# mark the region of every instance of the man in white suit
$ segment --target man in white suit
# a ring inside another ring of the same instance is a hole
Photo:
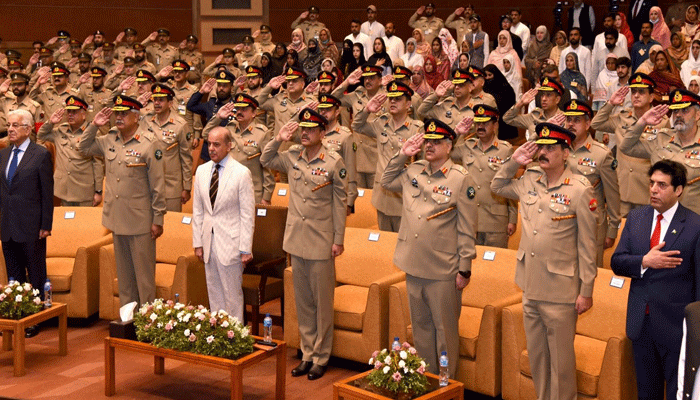
[[[205,264],[207,287],[211,310],[223,310],[243,321],[244,306],[241,281],[244,264],[252,260],[252,246],[255,208],[253,182],[250,171],[229,155],[232,145],[232,140],[226,128],[218,127],[209,132],[208,149],[211,160],[197,168],[194,190],[192,230],[195,253]]]

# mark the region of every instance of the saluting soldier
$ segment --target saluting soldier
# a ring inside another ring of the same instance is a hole
[[[264,24],[260,26],[258,39],[260,40],[254,44],[256,53],[262,54],[267,52],[273,55],[276,44],[272,42],[271,33],[271,29],[269,25]],[[253,37],[256,37],[255,33],[253,33]]]
[[[260,67],[261,63],[260,58],[261,54],[257,53],[255,50],[253,37],[249,35],[245,35],[243,39],[242,44],[242,49],[236,56],[239,69],[245,70],[248,66],[253,66]]]
[[[79,151],[86,155],[104,157],[106,169],[105,175],[106,179],[102,224],[113,233],[120,302],[122,306],[135,301],[139,304],[154,301],[156,292],[155,277],[155,240],[163,234],[163,217],[166,212],[163,152],[163,144],[153,133],[139,126],[141,104],[133,98],[119,95],[114,98],[113,109],[105,108],[100,111],[82,134],[78,144]],[[115,114],[115,128],[107,135],[96,137],[99,128],[109,123],[111,114]]]
[[[434,38],[438,37],[440,31],[444,26],[444,21],[434,15],[435,11],[435,5],[431,2],[424,6],[421,6],[410,18],[408,24],[411,28],[419,29],[424,33],[426,43],[432,43]]]
[[[135,43],[133,47],[134,51],[135,67],[136,69],[145,70],[153,74],[157,73],[155,65],[147,60],[146,55],[146,50],[145,46],[139,43]]]
[[[498,108],[494,97],[490,94],[482,90],[485,84],[485,72],[480,68],[474,66],[470,66],[466,69],[472,76],[472,88],[469,106],[473,108],[479,104],[487,105],[494,108]]]
[[[234,64],[235,56],[235,51],[230,48],[224,48],[221,55],[217,56],[213,63],[208,66],[204,69],[203,74],[208,77],[214,77],[221,68],[225,69],[237,78],[242,74],[241,70]]]
[[[355,115],[352,126],[353,131],[363,134],[376,140],[378,161],[376,165],[375,184],[372,193],[372,204],[377,210],[378,225],[380,230],[398,232],[401,226],[402,204],[401,193],[390,191],[378,185],[380,179],[389,161],[402,147],[404,142],[422,129],[424,123],[407,117],[413,91],[410,87],[402,83],[394,81],[386,85],[386,94],[380,93],[374,96],[363,110]],[[371,122],[368,122],[369,115],[378,112],[388,99],[389,113],[383,115]]]
[[[92,67],[90,73],[92,81],[91,85],[83,84],[80,87],[78,91],[78,97],[85,100],[88,105],[87,112],[87,120],[92,121],[97,112],[111,103],[113,95],[111,91],[106,89],[104,83],[107,71],[99,67]],[[103,128],[103,132],[107,133],[109,127]]]
[[[205,137],[214,128],[221,125],[222,121],[229,121],[226,127],[230,132],[232,140],[232,149],[230,153],[234,159],[249,169],[252,175],[255,200],[256,204],[269,205],[275,186],[275,178],[268,169],[263,167],[260,161],[260,155],[267,144],[272,138],[271,133],[265,125],[256,122],[256,114],[259,104],[255,98],[247,94],[241,93],[234,97],[234,102],[226,104],[218,110],[216,115],[208,122],[204,129]],[[235,120],[231,120],[231,116],[235,116]]]
[[[113,74],[117,66],[122,64],[122,61],[117,60],[115,57],[115,48],[114,44],[110,42],[106,42],[100,49],[102,49],[98,51],[100,57],[96,57],[94,61],[94,65],[102,68],[106,70],[109,75]]]
[[[115,58],[123,61],[125,57],[130,56],[130,51],[134,51],[134,45],[138,44],[137,39],[137,31],[132,28],[125,28],[123,32],[118,35],[114,43],[115,45]]]
[[[102,201],[104,170],[104,161],[97,157],[83,155],[78,148],[78,143],[90,120],[87,119],[88,113],[88,102],[76,96],[69,96],[66,101],[65,107],[54,112],[48,121],[42,125],[37,134],[38,141],[52,141],[55,146],[54,195],[61,200],[61,206],[74,206],[89,207],[99,205]],[[67,122],[61,123],[65,114]]]
[[[172,65],[173,84],[172,89],[174,93],[174,104],[180,116],[185,119],[187,126],[187,138],[193,148],[198,146],[198,141],[194,143],[195,137],[201,137],[203,125],[200,117],[195,118],[193,112],[187,109],[187,105],[192,95],[199,90],[195,85],[189,83],[187,79],[191,67],[185,60],[175,60]]]
[[[179,57],[178,49],[169,44],[170,36],[170,30],[163,28],[161,28],[150,34],[141,44],[146,47],[147,58],[155,67],[154,73],[158,72],[165,67],[171,66],[172,62]],[[157,43],[153,42],[157,39]]]
[[[187,75],[188,82],[199,83],[202,78],[202,73],[204,69],[204,58],[201,52],[197,51],[198,38],[194,35],[188,35],[186,39],[180,44],[179,53],[179,58],[186,62],[189,66],[189,71]]]
[[[587,311],[593,304],[592,294],[597,270],[595,259],[596,210],[597,206],[593,189],[586,178],[573,172],[566,164],[575,135],[561,126],[550,123],[541,123],[536,126],[537,139],[521,145],[495,175],[490,188],[498,195],[519,201],[521,213],[522,235],[518,251],[515,282],[523,291],[524,325],[529,361],[536,394],[539,399],[576,400],[577,386],[574,344],[577,316]],[[518,179],[513,179],[520,166],[527,166],[535,160],[539,160],[539,166],[530,168]]]
[[[475,182],[474,190],[478,212],[478,224],[476,240],[476,244],[485,246],[507,248],[508,244],[508,237],[514,233],[516,228],[518,219],[517,202],[495,195],[490,188],[490,184],[496,173],[512,154],[513,150],[509,142],[497,139],[497,133],[499,114],[497,108],[486,105],[476,105],[475,110],[475,116],[473,120],[476,130],[475,137],[471,137],[456,145],[451,155],[454,161],[464,166]],[[469,129],[465,120],[465,124],[458,124],[457,131],[460,135],[467,134]]]
[[[19,72],[10,73],[10,83],[9,88],[14,96],[8,96],[4,92],[0,98],[0,137],[7,137],[7,115],[12,111],[19,109],[23,109],[29,111],[32,115],[35,121],[41,121],[45,118],[40,104],[32,99],[28,96],[28,85],[30,78],[27,74]]]
[[[555,116],[563,113],[558,106],[564,92],[563,86],[556,80],[543,77],[540,82],[540,87],[536,89],[531,89],[522,96],[520,100],[503,115],[503,121],[508,124],[517,128],[526,129],[529,135],[526,139],[530,140],[535,131],[535,127],[538,123],[545,122]],[[540,107],[535,108],[527,114],[520,114],[522,108],[527,107],[535,98],[539,93],[540,97]]]
[[[105,81],[105,85],[108,89],[113,90],[119,87],[119,92],[123,92],[131,88],[135,82],[135,75],[137,70],[135,66],[136,62],[134,58],[130,56],[128,56],[123,59],[123,63],[119,64],[114,68],[112,73],[109,74]],[[134,78],[128,80],[128,88],[121,87],[126,79],[132,77]],[[136,95],[138,89],[134,86],[129,94]]]
[[[394,66],[393,77],[396,81],[404,83],[406,85],[410,86],[413,74],[414,73],[410,69],[400,65]],[[420,119],[417,111],[421,104],[423,99],[418,93],[414,93],[411,99],[411,107],[409,111],[409,116],[414,119]]]
[[[471,100],[471,92],[473,88],[472,82],[473,78],[471,74],[465,69],[456,69],[452,75],[452,79],[441,82],[437,87],[435,91],[424,99],[417,111],[419,116],[435,119],[437,119],[449,125],[452,129],[456,128],[457,124],[465,118],[473,118],[474,113],[469,104]]]
[[[291,27],[292,31],[297,28],[301,29],[304,35],[304,39],[308,42],[309,39],[314,38],[318,39],[320,30],[326,28],[324,23],[318,21],[318,18],[320,11],[318,7],[313,5],[308,8],[308,11],[303,12],[292,22]]]
[[[645,112],[639,120],[628,128],[622,141],[619,145],[619,150],[626,154],[634,157],[650,159],[652,165],[661,160],[668,159],[682,163],[688,169],[688,180],[687,185],[680,200],[681,204],[695,212],[700,214],[700,158],[700,132],[697,125],[700,118],[700,96],[688,91],[680,89],[670,92],[671,105],[658,105]],[[654,129],[645,141],[640,139],[648,125],[654,126],[662,123],[670,108],[674,125],[670,128]]]
[[[440,120],[425,120],[425,131],[418,133],[405,142],[400,151],[395,153],[383,173],[381,184],[386,190],[403,192],[402,221],[393,262],[406,273],[406,283],[415,347],[428,365],[426,369],[432,373],[438,373],[438,356],[444,350],[451,361],[459,359],[459,338],[458,329],[461,310],[462,289],[470,282],[472,261],[476,256],[475,244],[477,224],[477,213],[475,203],[474,181],[465,168],[450,161],[450,155],[456,136],[454,131]],[[423,143],[425,160],[417,161],[405,167],[410,158],[421,152]],[[455,378],[458,363],[449,362],[450,377]]]
[[[250,65],[245,68],[245,75],[238,78],[234,85],[236,92],[240,91],[252,97],[255,98],[260,94],[263,88],[262,84],[263,80],[262,76],[263,72],[261,68],[253,65]],[[256,107],[256,122],[274,130],[274,118],[273,114]],[[239,85],[240,81],[245,81],[244,85]],[[242,91],[239,88],[243,87]]]
[[[173,111],[172,104],[174,93],[170,87],[164,84],[157,83],[152,85],[151,90],[152,103],[154,109],[152,114],[148,114],[144,119],[148,128],[164,144],[165,188],[166,210],[181,212],[183,204],[187,203],[191,197],[192,183],[192,169],[193,159],[190,147],[190,142],[187,136],[187,128],[185,120]]]
[[[55,62],[51,69],[51,72],[44,75],[39,78],[29,94],[31,98],[41,104],[44,116],[51,116],[57,110],[63,108],[65,101],[71,94],[68,82],[70,73],[66,66],[61,63]],[[51,77],[52,85],[44,89],[43,86],[48,82]]]
[[[302,353],[302,362],[292,370],[292,376],[297,377],[306,374],[309,380],[319,379],[325,372],[333,345],[333,305],[335,282],[334,258],[342,254],[347,210],[347,171],[340,155],[324,147],[322,142],[327,120],[315,111],[305,108],[298,114],[299,124],[291,121],[281,129],[274,139],[267,144],[261,156],[261,163],[268,168],[285,172],[289,175],[290,199],[283,248],[291,257],[295,299],[299,326],[300,346]],[[278,152],[283,141],[289,141],[301,125],[301,145],[294,145],[288,151]]]
[[[615,242],[620,224],[620,201],[618,177],[616,171],[618,163],[609,148],[603,144],[594,140],[589,134],[593,112],[591,108],[586,102],[572,100],[564,104],[565,127],[576,136],[572,144],[568,165],[572,172],[580,174],[587,178],[594,190],[594,195],[598,205],[598,217],[596,234],[597,252],[596,265],[603,267],[603,250],[612,247]]]

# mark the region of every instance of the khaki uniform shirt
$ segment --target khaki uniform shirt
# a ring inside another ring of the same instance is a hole
[[[495,139],[486,150],[481,150],[479,138],[470,138],[456,146],[450,155],[454,161],[463,165],[475,182],[476,204],[478,211],[478,232],[501,233],[506,232],[508,223],[517,224],[518,218],[516,201],[506,199],[493,193],[490,188],[491,181],[497,172],[513,152],[510,142]]]
[[[474,194],[474,181],[464,168],[448,159],[438,171],[432,171],[428,162],[424,160],[415,162],[406,167],[407,157],[397,152],[390,161],[381,179],[381,186],[392,191],[400,191],[403,197],[402,210],[402,220],[393,262],[406,273],[423,279],[444,280],[454,280],[457,273],[471,271],[472,260],[477,256],[475,248],[477,221],[476,200]]]
[[[457,17],[454,12],[449,15],[445,22],[445,26],[456,31],[457,36],[455,38],[458,48],[461,52],[461,45],[464,38],[467,33],[471,32],[469,25],[469,21],[462,16]]]
[[[81,86],[77,95],[82,99],[86,101],[88,105],[88,115],[87,120],[91,121],[97,113],[105,107],[111,106],[113,97],[114,97],[112,91],[108,90],[103,86],[99,91],[95,91],[90,84],[85,84]]]
[[[148,60],[156,67],[156,71],[160,71],[164,67],[172,65],[173,61],[175,61],[179,55],[178,49],[173,46],[168,44],[164,49],[158,44],[154,43],[146,48],[147,56]]]
[[[285,172],[288,174],[290,196],[283,248],[289,254],[310,260],[331,260],[332,244],[343,245],[347,210],[347,171],[340,155],[323,147],[313,159],[308,158],[305,148],[300,145],[294,145],[288,151],[278,152],[281,142],[272,139],[266,146],[261,156],[261,162],[264,167]]]
[[[535,133],[535,129],[536,125],[542,122],[546,122],[547,118],[545,116],[544,110],[538,107],[534,108],[529,114],[520,114],[520,111],[516,104],[503,114],[503,121],[509,125],[529,131],[531,135]],[[555,115],[564,114],[558,107]]]
[[[65,107],[65,101],[70,95],[74,94],[70,89],[70,87],[66,86],[65,90],[60,93],[57,92],[55,88],[51,86],[44,90],[36,86],[30,91],[29,95],[32,99],[41,104],[43,115],[44,113],[44,118],[40,120],[36,120],[35,122],[43,122],[44,119],[48,120],[54,112]]]
[[[204,69],[203,74],[206,77],[214,77],[214,76],[218,70],[218,69],[215,63],[212,63]],[[226,67],[226,71],[227,70],[233,74],[235,78],[237,78],[242,75],[242,71],[240,69],[233,65],[229,65],[227,66]]]
[[[127,54],[128,53],[134,49],[133,45],[129,45],[125,42],[123,42],[116,46],[113,53],[114,55],[113,57],[118,60],[123,61]]]
[[[201,52],[194,50],[196,51],[179,50],[179,58],[187,62],[190,66],[190,70],[188,73],[187,79],[192,82],[197,82],[201,81],[202,72],[205,66],[204,63],[204,57]]]
[[[349,128],[341,125],[336,122],[336,124],[327,128],[325,135],[322,141],[324,145],[328,150],[333,151],[340,155],[343,159],[347,172],[348,189],[347,190],[348,198],[347,200],[348,206],[353,207],[357,196],[358,198],[356,168],[356,156],[357,146],[353,139],[353,135]]]
[[[418,14],[414,13],[409,20],[408,24],[410,27],[419,29],[424,33],[425,39],[427,43],[432,43],[433,38],[437,37],[441,29],[444,28],[444,23],[442,19],[434,16],[430,20],[426,17],[422,16],[419,18]]]
[[[109,134],[96,138],[98,127],[91,123],[83,133],[77,146],[82,154],[105,157],[105,187],[102,224],[116,235],[140,235],[149,233],[153,224],[163,226],[163,217],[166,211],[165,192],[165,164],[163,160],[163,143],[151,132],[140,127],[128,142],[123,142],[118,130],[111,130]]]
[[[273,113],[274,117],[274,130],[271,136],[272,138],[276,137],[282,127],[291,120],[297,117],[299,112],[308,106],[309,104],[317,99],[309,97],[303,92],[300,97],[295,100],[290,99],[286,91],[282,91],[275,95],[270,97],[272,90],[271,86],[265,86],[256,97],[260,105],[259,109]],[[286,143],[282,145],[282,150],[287,150],[292,143]],[[299,141],[298,135],[295,133],[293,141]]]
[[[378,159],[376,164],[375,183],[372,193],[372,204],[379,211],[389,216],[402,216],[402,201],[400,192],[393,192],[382,188],[379,184],[383,173],[389,161],[402,147],[405,141],[423,129],[423,123],[407,117],[404,123],[395,128],[391,114],[385,114],[368,123],[369,113],[364,109],[356,115],[352,125],[353,130],[376,140],[377,144],[377,153]]]
[[[138,64],[135,65],[135,69],[136,71],[141,70],[145,70],[152,73],[154,75],[157,73],[156,68],[156,66],[152,63],[146,60],[145,59],[142,63]]]
[[[483,91],[477,95],[472,95],[468,105],[470,108],[474,109],[475,106],[482,104],[490,106],[498,109],[495,99],[491,94],[487,93]]]
[[[243,69],[249,66],[254,66],[261,67],[261,54],[255,53],[253,49],[250,54],[240,53],[236,54],[236,59],[237,57],[239,67]]]
[[[622,141],[619,145],[619,150],[628,155],[640,158],[649,158],[652,165],[661,160],[672,160],[683,164],[687,170],[687,184],[680,199],[681,204],[696,213],[700,213],[700,130],[696,132],[692,143],[682,146],[674,130],[670,128],[654,129],[648,134],[646,140],[641,140],[641,136],[647,127],[637,121],[626,132]]]
[[[255,42],[254,45],[255,52],[259,54],[264,54],[262,53],[267,52],[273,55],[276,44],[271,41],[266,43],[264,42]]]
[[[304,40],[307,44],[309,39],[314,38],[318,38],[320,30],[326,28],[324,23],[318,21],[312,22],[308,20],[305,20],[302,22],[300,17],[299,17],[293,21],[291,25],[292,29],[300,28],[303,32],[304,36]]]
[[[606,238],[616,238],[620,222],[620,199],[617,172],[617,162],[609,149],[605,145],[594,140],[589,135],[583,145],[576,149],[571,151],[567,164],[573,173],[582,175],[587,178],[594,190],[594,195],[599,208],[599,218],[604,217],[607,210],[608,219]]]
[[[517,261],[515,280],[527,299],[557,303],[575,303],[577,296],[592,297],[595,278],[597,274],[596,259],[596,213],[593,189],[586,178],[572,173],[568,166],[557,182],[548,187],[547,176],[540,167],[528,168],[519,179],[512,179],[520,165],[511,159],[504,164],[494,177],[491,187],[496,194],[515,200],[519,199],[522,225],[520,246],[516,255]]]
[[[269,129],[274,132],[275,130],[274,114],[267,111],[261,108],[257,108],[256,111],[255,123],[261,124],[265,126]],[[240,92],[236,87],[236,94],[241,93],[241,92],[247,94],[256,99],[263,89],[262,85],[255,90],[250,90],[247,86]],[[316,96],[309,96],[312,97],[318,97]]]
[[[100,58],[93,61],[94,66],[97,66],[102,68],[105,69],[108,75],[113,75],[115,69],[118,65],[122,64],[122,62],[114,58],[111,62],[107,63],[104,59]]]
[[[92,201],[96,191],[103,191],[104,161],[97,157],[83,155],[78,149],[78,143],[87,125],[87,121],[81,128],[73,131],[68,123],[63,123],[55,126],[50,122],[45,122],[38,132],[37,137],[38,141],[49,141],[55,144],[54,196],[68,202],[81,202]]]
[[[418,115],[424,118],[430,118],[437,119],[445,123],[454,129],[461,120],[468,117],[473,118],[475,114],[469,105],[459,108],[454,97],[450,96],[439,102],[437,94],[433,93],[424,99],[418,110]]]
[[[191,111],[187,110],[186,106],[191,96],[199,89],[194,85],[187,83],[182,88],[178,88],[177,85],[173,85],[172,88],[175,94],[173,101],[173,105],[176,109],[179,116],[185,119],[187,130],[187,138],[191,145],[193,137],[200,138],[203,127],[202,120],[199,115],[195,116]]]
[[[17,98],[10,92],[4,96],[0,97],[0,132],[6,132],[8,123],[7,116],[10,112],[19,109],[23,109],[30,112],[34,118],[35,122],[43,121],[44,115],[40,104],[29,97],[28,95],[23,98],[21,102],[18,102]]]
[[[164,151],[165,179],[165,198],[168,199],[180,198],[183,190],[192,191],[192,171],[193,159],[190,145],[190,141],[187,137],[186,121],[178,115],[171,111],[170,117],[165,123],[161,125],[158,120],[156,115],[152,114],[147,115],[144,119],[149,130],[159,139],[163,142]]]

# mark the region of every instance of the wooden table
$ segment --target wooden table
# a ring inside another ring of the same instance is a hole
[[[67,355],[67,308],[66,304],[58,303],[53,303],[52,307],[18,320],[8,319],[0,319],[0,331],[2,331],[2,351],[14,350],[14,376],[21,376],[25,375],[25,329],[55,317],[59,317],[59,355],[63,356]]]
[[[371,371],[371,370],[334,383],[333,388],[333,400],[349,399],[358,400],[384,400],[389,398],[370,392],[354,385],[353,382],[365,378]],[[430,384],[435,389],[413,400],[425,400],[429,399],[436,400],[446,400],[451,399],[464,400],[464,385],[460,382],[449,379],[449,385],[445,387],[439,387],[439,377],[433,374],[425,372]]]
[[[264,350],[255,344],[256,350],[249,354],[235,360],[218,357],[209,356],[175,350],[159,348],[146,343],[125,339],[105,337],[105,396],[111,396],[115,394],[115,348],[148,354],[154,356],[154,373],[160,375],[164,374],[164,362],[165,358],[231,371],[231,400],[243,400],[242,384],[243,370],[268,358],[276,355],[276,374],[275,399],[285,399],[286,359],[286,343],[282,341],[275,341],[278,346],[269,350]],[[252,336],[256,339],[263,338]]]

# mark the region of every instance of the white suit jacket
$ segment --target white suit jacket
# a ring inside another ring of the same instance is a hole
[[[255,214],[254,190],[250,170],[227,155],[224,168],[220,173],[218,190],[214,208],[212,210],[209,194],[211,177],[215,163],[210,161],[197,168],[194,189],[192,229],[193,233],[193,248],[202,247],[204,262],[208,264],[212,246],[216,246],[216,253],[221,264],[232,265],[241,252],[252,253],[252,246]]]

